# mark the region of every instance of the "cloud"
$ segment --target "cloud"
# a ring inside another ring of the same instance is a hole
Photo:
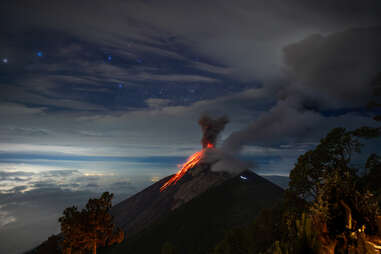
[[[372,89],[371,82],[381,70],[381,27],[373,27],[369,28],[359,28],[346,30],[342,32],[330,34],[326,36],[322,36],[318,34],[310,36],[303,40],[290,45],[284,48],[284,57],[288,72],[291,78],[291,86],[287,88],[289,94],[296,93],[301,93],[305,100],[303,103],[311,107],[316,106],[327,109],[331,108],[354,107],[364,106],[369,101],[372,96]]]
[[[269,146],[303,142],[312,142],[323,136],[331,128],[341,126],[349,128],[355,128],[363,125],[374,126],[375,124],[368,115],[351,112],[355,107],[364,107],[366,103],[371,100],[372,87],[370,82],[380,70],[381,58],[381,28],[364,28],[362,29],[351,29],[343,32],[331,34],[325,37],[318,35],[312,36],[284,48],[285,60],[290,80],[278,86],[277,103],[261,115],[247,127],[239,131],[234,132],[230,137],[225,140],[222,149],[235,153],[240,151],[245,145],[262,145]],[[341,109],[342,113],[335,114],[336,109]],[[332,112],[331,117],[328,112]]]
[[[7,126],[12,129],[23,128],[27,122],[29,129],[43,129],[50,135],[40,136],[21,136],[0,131],[1,136],[4,141],[0,148],[3,152],[26,153],[41,153],[89,156],[133,156],[178,155],[185,156],[193,151],[198,150],[201,131],[196,121],[204,112],[214,116],[227,115],[231,121],[222,135],[221,139],[226,139],[230,133],[240,130],[252,136],[247,138],[243,135],[239,138],[249,145],[285,145],[288,141],[299,142],[316,142],[330,127],[343,126],[358,127],[359,125],[372,124],[370,117],[353,112],[346,112],[330,116],[311,109],[305,106],[305,98],[302,92],[293,93],[289,92],[285,99],[280,96],[282,90],[287,89],[289,82],[279,83],[285,85],[279,89],[279,85],[272,87],[265,86],[257,89],[250,89],[211,100],[202,100],[186,106],[167,104],[167,100],[152,98],[145,101],[152,107],[127,111],[87,112],[80,112],[48,113],[30,112],[30,117],[16,116],[8,117]],[[241,141],[236,141],[234,146],[239,145]],[[250,128],[246,128],[248,123],[252,123]]]
[[[40,129],[34,128],[24,128],[18,127],[14,128],[10,127],[5,130],[10,133],[12,135],[30,136],[44,136],[49,134],[50,133],[46,130],[41,128]]]
[[[173,74],[159,75],[147,73],[140,73],[139,75],[130,77],[128,78],[134,81],[148,81],[146,80],[155,81],[159,81],[178,82],[218,82],[218,80],[214,78],[204,76],[196,75],[189,75]]]
[[[128,110],[128,108],[145,107],[144,100],[152,96],[173,98],[175,103],[185,103],[178,95],[188,87],[194,89],[204,84],[210,84],[213,88],[223,82],[218,76],[203,72],[187,62],[190,61],[181,48],[170,48],[171,42],[165,45],[165,49],[158,38],[153,44],[148,40],[133,41],[132,46],[130,40],[120,45],[106,44],[99,41],[87,40],[81,35],[68,31],[44,28],[43,24],[33,29],[26,25],[20,29],[31,36],[27,39],[32,44],[42,43],[41,47],[46,55],[41,58],[31,56],[36,49],[35,47],[29,48],[22,43],[25,39],[19,32],[4,41],[10,45],[7,51],[12,52],[19,52],[20,56],[8,65],[24,72],[12,74],[9,70],[6,70],[0,83],[1,89],[0,99],[16,104],[22,104],[39,108],[44,112],[49,111],[91,111],[106,112],[110,110]],[[220,95],[209,91],[203,94],[212,98]],[[28,61],[19,61],[19,58],[31,59]],[[107,60],[108,55],[112,55],[112,61]],[[8,113],[7,105],[1,105]],[[191,101],[195,101],[197,96],[193,96]],[[14,32],[7,30],[7,34]],[[210,69],[215,65],[210,64]]]
[[[378,24],[379,3],[375,1],[365,3],[354,1],[338,4],[331,1],[292,1],[285,3],[279,0],[274,0],[265,5],[258,1],[219,2],[197,1],[190,3],[179,1],[142,2],[138,1],[109,5],[99,1],[83,1],[81,12],[76,1],[46,2],[42,7],[29,2],[21,20],[19,3],[6,3],[7,13],[4,17],[14,24],[12,32],[4,24],[0,29],[10,35],[0,41],[19,63],[15,68],[27,70],[28,75],[16,75],[2,81],[2,100],[14,102],[0,104],[0,115],[7,119],[0,130],[1,151],[16,154],[33,154],[96,156],[184,156],[198,149],[201,132],[196,121],[203,112],[213,115],[227,114],[232,122],[222,134],[222,140],[235,133],[224,143],[238,151],[241,144],[259,147],[257,153],[262,154],[265,149],[305,142],[316,142],[328,129],[340,125],[354,127],[372,124],[368,115],[348,109],[348,102],[356,101],[356,106],[364,104],[370,91],[366,82],[379,64],[379,29],[363,27]],[[38,47],[46,47],[48,57],[43,61],[29,55]],[[253,86],[225,92],[228,87],[241,87],[243,79]],[[193,97],[188,103],[181,99],[188,88]],[[337,33],[347,27],[362,26],[362,29],[352,29]],[[321,36],[312,36],[302,40],[307,34],[321,32]],[[32,43],[27,49],[23,42],[27,37]],[[114,57],[110,63],[105,57],[110,54]],[[143,64],[137,64],[137,58],[143,58]],[[167,96],[168,90],[177,92]],[[117,87],[123,81],[123,90]]]
[[[43,113],[43,108],[33,107],[35,108],[27,107],[21,104],[11,103],[1,103],[0,106],[0,116],[3,117],[8,116],[15,117],[22,117],[28,115],[34,115]]]
[[[158,109],[162,108],[169,105],[170,104],[170,100],[166,99],[154,98],[150,98],[146,100],[145,101],[149,108]]]
[[[23,176],[21,177],[28,177],[33,175],[35,173],[30,172],[20,171],[0,171],[0,177],[2,181],[9,179],[10,178]]]
[[[16,221],[16,218],[8,213],[9,212],[3,211],[1,210],[3,207],[4,206],[0,206],[0,230],[1,230],[1,228],[10,223],[12,223]]]
[[[127,156],[186,155],[194,149],[198,149],[201,131],[197,121],[201,114],[209,112],[213,115],[227,114],[233,122],[227,130],[241,126],[256,115],[256,106],[262,111],[272,103],[262,89],[252,89],[242,92],[222,97],[212,100],[203,100],[187,106],[177,106],[164,99],[151,98],[145,102],[152,107],[127,111],[87,112],[46,112],[34,111],[28,112],[28,116],[22,115],[7,116],[6,128],[0,130],[0,134],[3,141],[0,148],[3,153],[43,154],[60,155],[93,156]],[[28,130],[38,130],[43,129],[47,135],[42,136],[30,135],[26,136],[14,131],[24,127],[28,125]],[[30,107],[19,105],[20,110],[28,111]],[[156,127],[151,126],[153,121]]]
[[[68,168],[70,166],[62,167],[60,169],[48,169],[55,167],[38,165],[24,163],[12,164],[0,163],[0,180],[5,184],[0,187],[0,193],[24,193],[36,189],[40,189],[59,188],[76,191],[81,190],[89,190],[89,183],[100,185],[105,188],[109,187],[116,181],[114,178],[114,173],[110,172],[91,172],[90,170],[86,169],[77,170]],[[13,171],[11,167],[28,169],[30,171]],[[122,189],[117,192],[120,193],[124,193]],[[60,168],[60,166],[56,164],[56,168]],[[126,176],[118,176],[123,179]],[[146,181],[149,181],[148,176]],[[94,190],[97,192],[100,190]]]
[[[67,169],[65,170],[53,170],[45,171],[41,173],[44,177],[65,177],[80,173],[78,170],[71,170]]]
[[[170,0],[157,2],[133,1],[114,1],[112,5],[106,4],[101,0],[81,2],[80,7],[76,1],[69,0],[63,2],[41,1],[37,4],[32,2],[21,5],[16,2],[3,3],[3,10],[7,10],[2,16],[12,24],[13,33],[31,37],[43,37],[46,41],[45,33],[36,32],[36,28],[41,28],[47,31],[58,31],[89,42],[97,42],[110,52],[115,52],[122,48],[132,50],[123,50],[125,56],[133,57],[141,52],[151,52],[169,58],[184,60],[184,54],[179,54],[175,49],[180,44],[186,45],[196,54],[209,57],[220,63],[234,69],[233,75],[238,78],[258,79],[260,77],[268,77],[280,72],[282,62],[281,47],[291,42],[300,40],[307,34],[320,32],[324,34],[342,30],[350,26],[367,26],[380,24],[381,5],[377,0],[360,1],[308,1],[294,0],[286,2],[279,0],[272,0],[265,5],[260,1],[241,0],[232,2],[227,0],[215,1],[178,1]],[[85,50],[79,51],[78,47],[73,47],[65,52],[80,52],[85,55]],[[8,27],[4,25],[0,27],[10,34]],[[172,44],[169,49],[162,46]],[[43,44],[49,45],[49,40]],[[19,41],[25,41],[24,37]]]
[[[63,190],[59,188],[49,187],[51,188],[44,188],[27,191],[21,194],[18,192],[7,194],[0,194],[0,238],[4,244],[0,246],[0,253],[21,253],[36,246],[46,239],[49,235],[59,233],[59,228],[58,219],[62,214],[64,208],[74,205],[83,206],[88,198],[96,196],[94,193],[86,192],[78,192]]]
[[[4,244],[0,246],[0,253],[20,253],[36,246],[46,239],[49,235],[59,233],[58,219],[62,214],[63,210],[67,207],[75,205],[81,209],[89,198],[98,197],[104,191],[109,191],[115,194],[113,201],[114,204],[128,197],[149,184],[152,177],[147,176],[145,182],[142,183],[139,179],[133,182],[122,175],[112,176],[106,172],[104,174],[73,170],[50,170],[38,172],[13,171],[5,170],[1,166],[0,175],[0,181],[7,184],[4,187],[11,188],[6,191],[0,190],[0,238]],[[23,177],[28,176],[28,178],[23,178],[23,182],[15,182],[13,177]]]
[[[281,48],[290,42],[302,39],[308,33],[320,32],[325,33],[339,31],[347,28],[349,23],[353,26],[366,26],[380,24],[377,14],[381,14],[381,5],[375,1],[367,1],[367,3],[360,3],[356,1],[348,1],[340,4],[330,1],[320,1],[316,4],[312,1],[290,1],[286,3],[279,0],[270,1],[264,6],[261,1],[218,1],[218,5],[211,1],[197,1],[190,3],[183,1],[162,1],[158,3],[132,3],[139,16],[134,16],[138,20],[144,19],[162,30],[174,33],[180,41],[184,41],[197,52],[234,69],[233,75],[239,79],[259,79],[268,78],[280,73],[282,65],[282,55]]]
[[[212,73],[219,74],[227,75],[231,74],[234,70],[232,68],[219,66],[213,65],[210,64],[197,61],[195,61],[191,63],[193,67],[200,69],[200,70]]]

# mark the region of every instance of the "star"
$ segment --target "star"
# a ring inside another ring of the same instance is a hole
[[[8,63],[8,59],[6,58],[5,58],[1,61],[3,61],[3,63],[7,64]]]
[[[165,89],[160,89],[159,94],[161,95],[165,95],[165,91],[166,93]]]
[[[107,57],[108,61],[111,61],[112,60],[112,56],[110,55]]]
[[[123,88],[123,84],[118,84],[119,89],[120,88]]]
[[[40,51],[38,51],[37,54],[38,57],[42,57],[43,55],[44,54]]]

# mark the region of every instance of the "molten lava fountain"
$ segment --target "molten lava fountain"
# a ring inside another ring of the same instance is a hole
[[[203,136],[202,141],[203,149],[195,153],[191,156],[188,159],[185,163],[179,166],[180,170],[161,187],[160,190],[162,193],[167,187],[173,183],[176,184],[176,182],[184,176],[187,171],[197,165],[202,158],[203,154],[205,153],[206,149],[213,148],[216,142],[218,134],[223,130],[228,121],[227,117],[222,117],[217,119],[213,119],[208,116],[204,116],[200,118],[199,123],[201,126],[203,132]]]
[[[162,191],[166,189],[167,187],[173,183],[175,183],[180,179],[181,179],[186,172],[193,167],[198,164],[202,157],[206,149],[204,147],[202,150],[195,153],[189,157],[187,161],[183,164],[179,166],[180,170],[171,178],[160,188],[160,191]],[[209,144],[208,143],[207,148],[211,148],[215,147],[211,144]]]

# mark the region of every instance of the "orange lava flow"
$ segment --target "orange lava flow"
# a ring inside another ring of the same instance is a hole
[[[212,144],[208,143],[207,146],[207,148],[213,148],[215,146]]]
[[[175,183],[184,176],[187,171],[197,165],[199,161],[200,161],[205,150],[206,149],[202,149],[202,150],[195,153],[191,156],[188,159],[185,163],[181,165],[181,169],[171,178],[163,185],[160,189],[161,192],[167,188],[167,187],[173,183]],[[213,144],[209,144],[208,143],[207,148],[212,148],[214,147]]]

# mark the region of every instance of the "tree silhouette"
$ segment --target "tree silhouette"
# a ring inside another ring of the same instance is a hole
[[[65,209],[63,213],[63,216],[58,219],[61,224],[61,231],[64,236],[62,241],[63,253],[70,254],[73,249],[81,249],[83,232],[82,225],[83,225],[81,212],[78,211],[77,207],[73,206]]]
[[[380,248],[381,221],[379,205],[374,194],[380,191],[381,162],[379,157],[375,154],[370,155],[365,165],[366,173],[363,177],[356,173],[359,171],[350,165],[352,152],[360,152],[361,145],[358,138],[372,138],[380,136],[380,128],[364,127],[351,131],[347,131],[342,128],[333,129],[320,143],[316,148],[307,152],[299,157],[297,163],[290,174],[289,190],[297,195],[308,199],[310,206],[307,214],[311,220],[319,244],[318,249],[327,251],[321,253],[339,253],[343,250],[350,250],[350,253],[378,253],[376,249]],[[290,249],[287,245],[283,241],[283,249]],[[298,243],[299,239],[294,242],[295,247]],[[309,243],[309,248],[313,245]]]
[[[177,253],[176,250],[175,246],[170,242],[166,241],[163,245],[161,250],[161,254],[175,254]]]
[[[374,78],[372,82],[373,90],[374,97],[379,99],[379,98],[381,95],[381,72],[379,72],[377,76]],[[380,103],[373,100],[369,103],[368,107],[371,109],[380,109],[381,107],[381,103]],[[374,116],[374,120],[379,121],[381,121],[381,114],[379,113]]]
[[[337,173],[341,175],[348,172],[351,174],[355,174],[355,170],[351,168],[350,163],[353,152],[360,152],[361,145],[358,140],[355,139],[353,132],[349,132],[342,128],[335,128],[328,133],[327,136],[320,140],[320,144],[315,149],[311,150],[300,156],[294,168],[290,173],[290,177],[289,190],[304,198],[310,199],[310,201],[314,201],[317,197],[321,188],[324,183],[324,178]]]
[[[113,223],[113,218],[109,212],[112,205],[113,194],[106,192],[104,192],[99,199],[94,198],[89,200],[84,209],[80,213],[75,206],[67,208],[63,211],[63,216],[58,219],[61,224],[61,231],[63,234],[62,246],[64,253],[70,254],[74,250],[91,250],[93,254],[96,254],[97,247],[106,246],[122,242],[124,238],[124,233],[119,228],[115,229],[115,225]]]

